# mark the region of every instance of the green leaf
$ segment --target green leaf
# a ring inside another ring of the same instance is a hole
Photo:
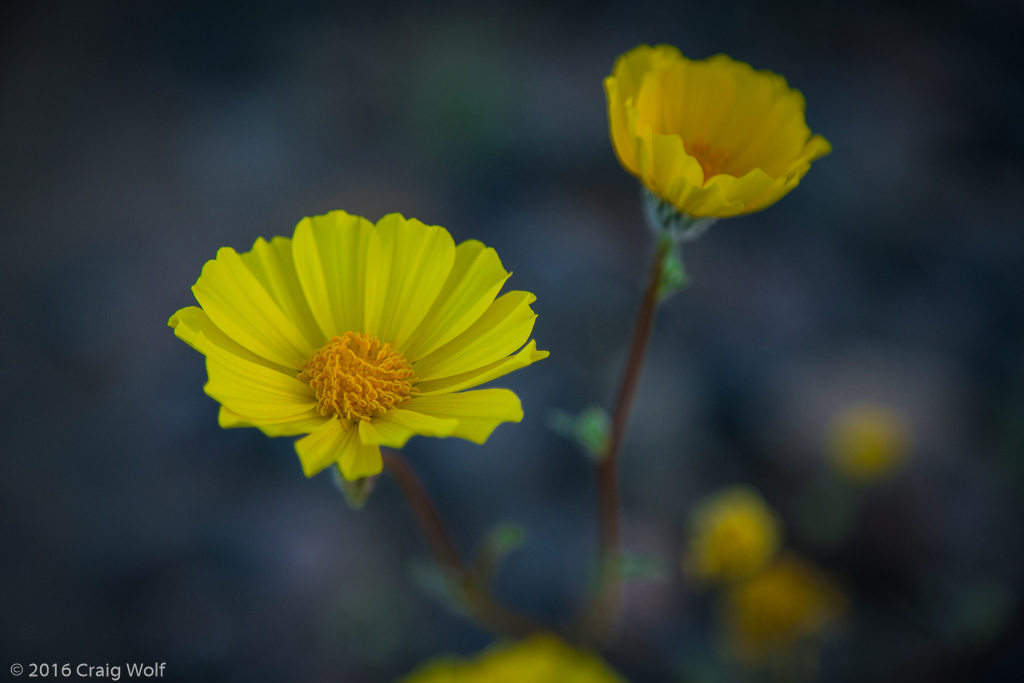
[[[623,579],[646,580],[665,580],[670,576],[673,569],[672,564],[662,557],[634,552],[625,552],[620,555],[619,562],[619,574]]]
[[[679,249],[674,249],[664,257],[658,287],[658,294],[659,300],[663,300],[676,292],[686,288],[691,283],[685,269]]]
[[[576,416],[571,415],[559,410],[551,411],[546,422],[551,430],[573,441],[588,455],[596,462],[603,460],[609,447],[610,431],[610,419],[605,411],[598,407],[589,407]]]

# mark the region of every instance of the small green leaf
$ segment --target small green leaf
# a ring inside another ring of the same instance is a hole
[[[686,288],[690,283],[679,251],[675,249],[665,256],[662,266],[658,289],[659,300],[664,300],[672,294]]]
[[[525,529],[517,523],[505,522],[498,524],[490,530],[484,538],[473,558],[472,565],[475,574],[488,586],[491,582],[498,569],[505,558],[524,544],[527,536]]]
[[[547,422],[550,429],[574,442],[595,461],[600,462],[604,458],[609,446],[610,430],[610,420],[607,414],[602,408],[592,407],[586,409],[576,416],[557,410],[553,411],[549,414]]]
[[[625,552],[620,555],[619,562],[619,574],[623,579],[646,580],[665,580],[670,576],[672,569],[671,563],[661,557],[633,552]]]

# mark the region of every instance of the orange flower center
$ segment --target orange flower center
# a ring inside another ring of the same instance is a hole
[[[298,378],[308,383],[315,393],[318,403],[318,412],[325,416],[335,415],[352,420],[368,420],[408,401],[413,393],[414,372],[404,355],[389,344],[382,344],[376,336],[350,331],[341,336],[334,336],[302,365]]]
[[[713,176],[723,173],[729,161],[729,156],[727,152],[713,146],[706,142],[699,140],[693,141],[684,141],[684,147],[687,153],[698,161],[704,172],[705,183]]]

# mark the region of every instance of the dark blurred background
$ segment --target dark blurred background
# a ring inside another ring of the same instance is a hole
[[[299,218],[340,208],[375,220],[394,210],[494,246],[513,275],[509,287],[537,293],[535,337],[551,358],[500,381],[521,395],[524,423],[500,427],[487,445],[418,438],[405,449],[467,551],[499,520],[522,522],[529,541],[503,565],[495,588],[503,600],[553,622],[568,618],[583,597],[595,542],[593,470],[583,454],[545,426],[549,412],[609,404],[620,370],[651,241],[641,219],[637,183],[618,166],[608,139],[602,80],[619,54],[638,44],[668,42],[695,59],[721,52],[782,74],[807,97],[807,124],[835,146],[794,192],[763,213],[721,222],[685,252],[693,285],[662,309],[623,464],[626,545],[666,561],[672,569],[659,580],[630,585],[624,643],[606,655],[632,681],[717,680],[711,609],[675,569],[690,509],[701,496],[737,481],[755,486],[786,522],[786,544],[839,580],[851,603],[841,629],[821,652],[820,681],[1021,680],[1024,451],[1024,310],[1022,5],[1018,3],[640,2],[359,3],[263,2],[14,2],[0,10],[0,201],[4,423],[0,436],[0,672],[14,663],[166,661],[170,680],[390,681],[439,652],[474,653],[492,638],[418,589],[428,555],[396,486],[384,478],[363,512],[351,512],[327,475],[305,480],[290,439],[268,439],[255,430],[219,430],[216,403],[204,395],[205,363],[165,325],[174,310],[193,303],[189,288],[220,245],[246,251],[258,236],[289,235]],[[912,447],[906,467],[878,485],[857,490],[857,507],[839,536],[815,533],[798,506],[822,479],[824,426],[845,404],[883,402],[908,417]]]

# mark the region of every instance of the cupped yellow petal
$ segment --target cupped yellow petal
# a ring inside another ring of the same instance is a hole
[[[548,357],[549,352],[536,349],[536,342],[531,340],[528,345],[515,354],[474,370],[445,378],[422,382],[416,385],[416,390],[419,395],[426,395],[442,393],[452,393],[480,385],[541,360]]]
[[[523,416],[521,404],[518,398],[512,391],[505,389],[483,389],[459,393],[419,396],[408,402],[404,407],[407,411],[413,411],[439,418],[454,418],[458,420],[458,425],[451,435],[481,444],[485,442],[496,427],[503,422],[520,422]]]
[[[401,348],[427,315],[449,277],[456,255],[456,247],[448,231],[438,226],[428,226],[415,219],[406,219],[399,214],[390,214],[381,219],[375,227],[380,241],[380,248],[376,263],[370,263],[368,269],[373,287],[367,289],[366,316],[364,331]]]
[[[358,426],[361,442],[367,445],[375,445],[400,448],[414,435],[441,437],[451,436],[458,426],[458,420],[440,418],[404,409],[393,409],[371,420],[360,421]]]
[[[206,263],[198,280],[192,289],[196,298],[213,323],[231,339],[260,356],[285,367],[293,366],[306,358],[313,348],[296,325],[281,309],[237,253],[231,247],[218,250],[217,258]]]
[[[373,224],[364,218],[348,214],[343,211],[335,211],[324,215],[304,218],[296,227],[292,247],[293,258],[302,290],[324,339],[349,331],[361,331],[365,321],[365,307],[367,284],[372,276],[368,269],[368,264],[379,264],[379,241]]]
[[[423,357],[450,341],[463,332],[487,310],[510,275],[504,268],[495,250],[474,239],[460,243],[456,248],[454,263],[447,279],[431,308],[418,327],[402,346],[408,358],[415,360]]]
[[[324,338],[311,311],[301,286],[294,262],[292,251],[292,240],[284,237],[275,237],[269,242],[259,237],[251,251],[240,254],[243,261],[281,310],[299,329],[311,347],[316,348],[323,344]]]
[[[332,464],[337,463],[342,475],[350,481],[380,473],[383,465],[378,445],[365,445],[360,441],[358,429],[354,425],[348,424],[338,418],[334,418],[305,437],[296,441],[295,446],[306,476],[310,478]]]
[[[427,356],[412,364],[419,382],[446,377],[478,369],[504,357],[513,352],[526,342],[533,328],[537,316],[529,306],[537,298],[529,292],[513,291],[498,298],[475,323],[459,336]]]

